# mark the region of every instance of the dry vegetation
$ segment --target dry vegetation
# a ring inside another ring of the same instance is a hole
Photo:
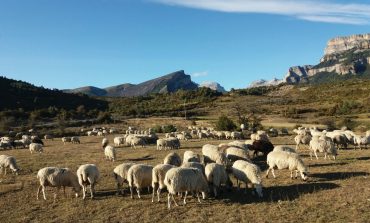
[[[0,203],[1,209],[0,216],[1,222],[155,222],[368,222],[370,218],[370,183],[369,179],[370,159],[370,150],[350,150],[340,151],[337,161],[331,161],[322,159],[310,161],[306,150],[301,150],[305,160],[310,168],[310,178],[308,182],[304,182],[300,179],[292,180],[288,171],[277,171],[277,179],[264,179],[264,199],[258,199],[251,194],[250,189],[246,195],[243,190],[238,191],[235,185],[231,192],[225,191],[219,199],[210,198],[199,204],[196,199],[190,198],[186,206],[175,207],[171,211],[167,211],[166,200],[166,193],[162,193],[162,203],[151,203],[150,194],[144,190],[143,200],[136,199],[130,200],[127,189],[124,196],[116,196],[115,183],[111,172],[115,166],[123,162],[130,161],[155,165],[161,162],[169,151],[156,151],[154,146],[136,150],[126,147],[118,148],[118,161],[112,162],[105,161],[101,147],[101,137],[81,137],[82,144],[78,145],[70,144],[63,146],[61,140],[46,141],[45,153],[30,155],[28,150],[18,150],[0,151],[1,154],[15,155],[22,170],[19,176],[8,175],[0,178]],[[101,178],[99,183],[96,187],[97,195],[94,200],[87,199],[83,201],[80,196],[77,200],[70,191],[65,199],[61,190],[58,195],[57,202],[53,203],[53,188],[47,191],[47,201],[35,199],[38,185],[36,174],[39,169],[46,166],[70,167],[74,172],[80,164],[93,163],[97,164],[101,172]],[[207,141],[192,140],[184,143],[181,149],[177,152],[182,155],[184,151],[190,149],[200,153],[200,148]],[[293,136],[282,137],[273,138],[273,144],[293,144]],[[210,141],[206,143],[218,144],[222,141]],[[110,141],[113,142],[113,136],[109,136]],[[265,166],[259,163],[264,171]]]

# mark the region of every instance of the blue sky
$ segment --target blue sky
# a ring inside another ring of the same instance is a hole
[[[178,70],[182,70],[193,75],[192,80],[198,83],[205,81],[217,81],[227,89],[246,87],[252,80],[261,79],[282,78],[290,66],[318,63],[328,40],[333,37],[370,32],[370,5],[369,1],[320,0],[303,1],[280,0],[114,0],[0,0],[0,75],[23,80],[50,88],[72,88],[89,85],[104,87],[124,83],[137,83]]]

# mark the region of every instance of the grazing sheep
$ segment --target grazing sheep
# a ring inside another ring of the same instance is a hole
[[[167,172],[169,170],[176,167],[176,166],[168,164],[159,164],[155,166],[152,171],[152,186],[153,190],[152,197],[152,202],[154,202],[155,191],[156,193],[157,191],[157,197],[159,203],[160,201],[160,196],[161,190],[165,188],[164,179]]]
[[[14,148],[25,148],[25,146],[26,146],[22,140],[14,140],[13,145]]]
[[[198,154],[194,153],[195,152],[188,150],[190,151],[185,151],[183,157],[183,163],[188,162],[199,162],[200,164],[200,158]]]
[[[325,137],[313,137],[309,144],[310,155],[311,161],[312,159],[312,153],[314,153],[316,158],[317,159],[318,159],[317,152],[320,152],[325,154],[324,160],[325,159],[326,159],[328,154],[330,154],[332,155],[334,160],[336,159],[337,154],[337,150],[331,138],[327,137],[323,136]],[[330,156],[328,156],[329,158],[330,160]]]
[[[17,165],[16,160],[13,156],[4,155],[0,155],[0,173],[1,175],[3,168],[4,170],[4,175],[8,174],[7,173],[7,168],[8,168],[13,171],[17,176],[19,171],[20,170]]]
[[[37,152],[41,153],[43,152],[43,148],[42,144],[35,143],[31,143],[29,146],[29,149],[32,155],[33,152]]]
[[[218,195],[218,189],[219,191],[221,184],[225,185],[230,188],[232,187],[232,183],[228,175],[224,166],[219,164],[213,163],[209,163],[211,164],[207,164],[205,168],[205,175],[208,182],[213,188],[214,196],[217,197]]]
[[[205,144],[207,145],[203,145],[202,149],[202,153],[204,158],[204,162],[207,163],[213,162],[226,166],[228,165],[228,160],[225,153],[223,153],[219,151],[217,146],[209,144]]]
[[[156,141],[157,145],[157,150],[161,150],[162,148],[166,149],[168,147],[167,140],[165,139],[159,139]]]
[[[132,166],[131,166],[129,170],[128,171],[128,179],[127,179],[129,184],[131,196],[132,200],[134,198],[133,193],[133,188],[136,187],[137,192],[139,200],[141,198],[140,193],[141,188],[150,187],[152,183],[152,174],[153,166],[141,164],[136,164]]]
[[[90,185],[90,189],[91,197],[92,199],[94,197],[95,189],[94,190],[95,185],[99,179],[100,173],[99,175],[99,171],[96,165],[94,164],[84,164],[86,165],[82,165],[78,168],[77,173],[78,181],[83,190],[83,199],[87,198],[86,197],[87,184],[88,185]]]
[[[180,166],[182,162],[181,163],[181,158],[177,153],[173,152],[169,153],[164,159],[163,165],[164,164],[168,164],[176,166]]]
[[[365,149],[367,149],[367,146],[370,142],[370,136],[357,136],[357,134],[354,138],[354,142],[355,146],[356,149],[356,145],[361,149],[363,148],[360,146],[365,146]]]
[[[256,165],[250,162],[242,160],[235,161],[232,167],[232,172],[237,181],[238,188],[240,188],[239,181],[244,182],[246,185],[246,190],[247,188],[247,184],[249,183],[253,184],[254,187],[259,197],[263,197],[262,188],[261,172],[259,167]]]
[[[44,145],[43,141],[37,136],[30,137],[33,139],[31,139],[31,143],[37,143],[43,145]]]
[[[169,137],[167,140],[166,138],[167,142],[167,147],[169,147],[171,149],[179,149],[180,147],[180,143],[179,139],[178,139],[175,137]]]
[[[113,170],[115,179],[117,184],[117,194],[119,194],[120,190],[120,188],[123,184],[124,182],[128,183],[127,179],[128,173],[128,171],[131,166],[135,165],[135,163],[124,163],[119,165]],[[124,194],[123,188],[121,191],[122,194]]]
[[[270,169],[272,173],[274,178],[276,178],[274,171],[274,168],[278,168],[279,170],[284,169],[289,169],[291,172],[291,178],[293,178],[293,171],[297,172],[295,177],[297,177],[299,171],[301,176],[301,177],[304,181],[307,180],[307,172],[308,172],[307,168],[303,162],[303,161],[297,153],[293,153],[281,151],[272,151],[274,152],[270,152],[267,156],[267,163],[269,167],[269,168],[266,173],[266,177],[267,179],[270,171]]]
[[[241,132],[231,132],[231,139],[235,140],[236,139],[242,139],[243,137]]]
[[[205,175],[205,169],[204,165],[198,162],[186,162],[182,164],[181,167],[191,168],[195,168],[199,170]]]
[[[249,149],[254,151],[253,155],[254,155],[255,158],[258,154],[258,152],[259,152],[263,153],[263,157],[266,157],[268,153],[272,151],[274,147],[272,143],[270,141],[260,140],[255,140],[257,141],[253,141],[252,145],[249,148]]]
[[[296,143],[296,149],[298,152],[299,147],[301,144],[305,145],[309,145],[309,141],[310,142],[312,138],[311,135],[307,134],[304,135],[300,134],[298,135],[297,135],[294,139]]]
[[[64,145],[68,142],[71,142],[71,137],[62,137],[62,141]]]
[[[270,128],[268,131],[268,136],[273,137],[277,137],[278,135],[278,130],[274,128]]]
[[[47,167],[40,169],[37,174],[37,179],[39,179],[40,185],[37,192],[37,201],[39,198],[39,194],[41,189],[42,189],[43,195],[44,200],[46,200],[45,187],[48,186],[53,187],[57,187],[59,192],[60,187],[63,187],[64,194],[65,196],[65,187],[72,187],[72,188],[75,193],[76,197],[78,197],[78,193],[81,189],[81,188],[78,181],[78,177],[71,171],[67,168],[50,167]],[[54,194],[54,201],[56,198],[56,194]]]
[[[237,147],[230,147],[226,149],[226,156],[231,162],[235,162],[237,160],[243,160],[250,161],[249,152],[248,150]]]
[[[130,144],[132,148],[133,146],[136,150],[136,146],[146,147],[145,146],[146,144],[144,139],[139,137],[133,137],[132,139],[131,137]]]
[[[125,138],[123,137],[115,137],[113,141],[114,141],[114,145],[117,146],[123,145],[125,141]]]
[[[293,148],[287,146],[281,145],[277,146],[275,146],[273,150],[274,151],[282,151],[286,152],[297,153],[297,151]]]
[[[102,146],[103,150],[109,143],[109,140],[107,138],[103,138],[102,141]]]
[[[171,207],[171,197],[176,206],[178,206],[174,198],[174,194],[185,192],[184,201],[184,206],[186,203],[186,199],[188,192],[195,192],[197,195],[199,203],[201,203],[199,195],[201,191],[204,200],[206,198],[206,194],[209,190],[207,181],[204,175],[198,170],[194,168],[186,168],[180,167],[178,168],[173,168],[169,170],[166,174],[164,182],[167,188],[168,192],[168,209],[172,208]]]
[[[114,147],[109,145],[105,147],[104,152],[106,159],[107,159],[114,162],[116,159],[116,151]]]
[[[80,144],[80,140],[79,137],[75,136],[71,137],[71,143],[74,144]]]

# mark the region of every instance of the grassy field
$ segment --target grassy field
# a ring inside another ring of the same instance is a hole
[[[16,150],[0,151],[0,154],[6,154],[15,156],[22,171],[19,176],[9,175],[0,177],[0,216],[1,222],[369,222],[370,216],[370,150],[340,150],[337,161],[320,159],[310,161],[306,148],[300,150],[305,162],[309,165],[310,177],[307,182],[297,179],[291,180],[289,170],[276,171],[277,179],[263,179],[264,191],[264,198],[260,199],[252,195],[250,189],[247,193],[236,188],[234,179],[234,188],[230,191],[225,191],[219,199],[208,198],[200,204],[194,198],[190,198],[187,205],[176,207],[169,211],[166,202],[166,193],[162,193],[162,203],[151,203],[151,196],[145,189],[143,199],[130,199],[127,188],[124,195],[116,196],[115,183],[112,173],[115,166],[126,161],[156,165],[162,161],[168,151],[156,151],[154,145],[134,150],[127,147],[118,148],[117,161],[113,163],[105,160],[101,145],[101,137],[81,137],[82,145],[63,145],[60,139],[46,142],[45,152],[41,154],[30,154],[28,150]],[[48,166],[69,167],[75,172],[80,164],[93,163],[99,167],[101,174],[101,179],[96,188],[97,194],[95,200],[87,199],[83,202],[81,195],[77,200],[69,190],[65,198],[62,191],[58,194],[57,202],[53,203],[53,193],[56,189],[47,189],[47,201],[41,200],[36,200],[36,194],[39,183],[36,178],[36,174],[39,169]],[[184,143],[178,152],[181,156],[185,150],[192,150],[200,153],[201,146],[207,143],[218,144],[225,141],[206,141],[192,140]],[[272,138],[273,144],[293,144],[293,136]],[[259,163],[264,173],[266,168],[263,163]],[[113,142],[113,136],[109,136],[110,141]]]

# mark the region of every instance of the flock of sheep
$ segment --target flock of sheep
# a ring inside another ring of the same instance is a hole
[[[232,132],[214,131],[213,129],[189,127],[188,131],[166,134],[165,138],[158,138],[151,130],[141,131],[131,128],[127,130],[125,135],[114,137],[114,146],[109,144],[108,138],[103,138],[102,145],[106,159],[112,161],[116,160],[116,147],[126,144],[134,148],[156,143],[158,150],[176,150],[180,148],[180,141],[196,137],[200,139],[207,138],[227,139],[240,140],[216,145],[206,144],[202,146],[201,155],[189,150],[184,152],[182,159],[176,152],[171,152],[164,158],[163,162],[155,166],[127,162],[117,166],[112,170],[117,187],[117,193],[124,193],[123,184],[127,182],[131,195],[134,199],[134,189],[140,199],[142,188],[152,188],[152,203],[155,199],[156,194],[159,202],[162,190],[167,189],[168,193],[167,198],[168,207],[170,210],[172,202],[178,206],[174,195],[182,195],[184,205],[189,192],[200,201],[201,195],[204,200],[212,190],[213,196],[217,197],[223,187],[229,188],[233,185],[230,176],[236,178],[238,189],[242,181],[247,187],[253,187],[257,196],[263,197],[262,173],[260,167],[251,160],[259,155],[268,167],[265,177],[269,177],[270,171],[275,179],[275,169],[287,169],[291,171],[291,178],[297,178],[299,174],[304,181],[308,179],[308,169],[298,151],[301,144],[307,145],[312,159],[313,153],[318,160],[318,153],[323,153],[325,158],[332,156],[335,160],[339,148],[346,148],[348,144],[352,144],[356,147],[366,147],[370,142],[370,131],[367,131],[365,136],[360,136],[349,130],[320,131],[315,128],[310,129],[306,128],[294,129],[295,135],[296,148],[282,145],[273,146],[266,132],[260,131],[250,135],[250,140],[242,141],[242,132]],[[40,169],[37,174],[40,185],[37,191],[37,200],[41,191],[46,201],[45,187],[51,187],[63,188],[71,187],[77,195],[82,190],[84,200],[89,186],[91,198],[94,198],[95,191],[94,187],[99,180],[100,174],[99,169],[96,164],[84,164],[79,167],[76,173],[67,168],[47,167]],[[41,153],[43,149],[43,142],[38,137],[21,136],[21,141],[28,144],[31,153],[35,151]],[[0,170],[8,168],[17,174],[20,169],[17,165],[14,157],[0,154]],[[110,133],[117,133],[114,129],[95,129],[87,132],[87,135],[105,136]],[[79,137],[62,137],[62,143],[80,143]],[[15,145],[15,141],[11,141],[9,137],[0,138],[3,144]],[[48,134],[43,139],[53,139]]]

